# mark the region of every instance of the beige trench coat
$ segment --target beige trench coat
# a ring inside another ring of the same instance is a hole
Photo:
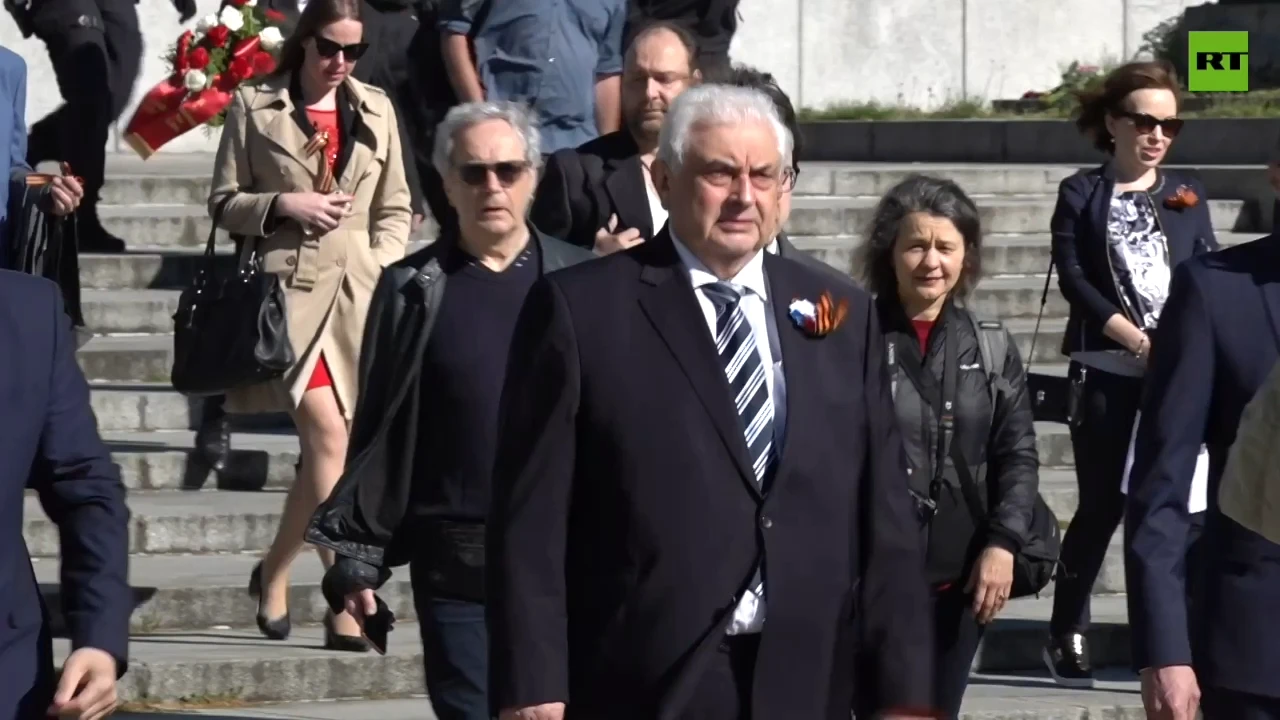
[[[216,158],[209,207],[211,217],[222,200],[230,196],[219,223],[222,229],[248,237],[242,263],[256,247],[265,271],[280,275],[285,288],[288,334],[298,360],[279,381],[238,389],[227,395],[227,410],[241,414],[296,410],[321,352],[325,357],[343,415],[349,421],[353,417],[358,393],[358,358],[368,305],[382,268],[404,257],[410,232],[411,206],[396,118],[388,97],[380,90],[349,78],[345,83],[355,110],[362,117],[351,154],[337,179],[337,189],[354,197],[350,213],[333,232],[308,238],[298,223],[285,220],[269,236],[263,237],[272,203],[277,194],[313,190],[324,161],[321,153],[307,155],[308,137],[294,116],[288,76],[238,89],[228,113]]]

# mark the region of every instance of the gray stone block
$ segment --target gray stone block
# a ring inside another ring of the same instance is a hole
[[[390,639],[387,655],[331,652],[323,649],[320,627],[297,627],[287,642],[267,642],[255,631],[218,630],[134,636],[130,645],[131,664],[119,687],[123,701],[150,704],[174,703],[227,704],[306,701],[366,697],[394,697],[423,693],[424,685],[420,643],[416,625],[406,622],[398,623]],[[55,641],[55,655],[59,662],[70,652],[67,641]]]

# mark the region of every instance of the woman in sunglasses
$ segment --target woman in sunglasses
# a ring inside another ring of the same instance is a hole
[[[1089,626],[1091,590],[1123,511],[1122,480],[1146,362],[1151,346],[1149,334],[1155,327],[1167,295],[1173,266],[1195,254],[1217,248],[1204,188],[1197,178],[1159,167],[1184,122],[1177,118],[1179,86],[1172,67],[1156,62],[1132,62],[1112,71],[1098,90],[1079,97],[1077,127],[1111,158],[1099,167],[1078,172],[1062,181],[1052,222],[1052,259],[1059,272],[1059,286],[1071,309],[1061,351],[1070,358],[1069,372],[1079,396],[1070,429],[1079,493],[1078,508],[1063,540],[1048,643],[1043,658],[1059,685],[1091,688],[1093,677],[1084,636]]]
[[[265,637],[282,640],[289,635],[288,576],[290,565],[302,548],[307,522],[343,473],[351,420],[357,403],[359,354],[367,309],[382,268],[404,257],[410,231],[411,208],[395,112],[386,94],[349,76],[365,50],[359,0],[310,0],[283,48],[278,70],[259,83],[239,88],[228,114],[216,160],[209,207],[218,225],[245,238],[241,261],[257,256],[264,271],[280,275],[285,288],[288,334],[298,361],[279,380],[264,385],[234,389],[226,398],[229,413],[290,412],[299,434],[301,451],[296,480],[288,494],[277,535],[251,577],[249,591],[258,601],[257,624]],[[334,650],[367,651],[354,618],[344,614],[326,616],[325,646]],[[333,553],[321,552],[321,561],[331,566]]]

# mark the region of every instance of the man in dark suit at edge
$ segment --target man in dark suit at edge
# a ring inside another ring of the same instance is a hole
[[[653,178],[670,216],[666,232],[632,249],[546,276],[530,292],[513,340],[495,471],[489,542],[491,707],[504,720],[742,720],[848,720],[856,687],[874,696],[881,718],[929,718],[931,643],[918,523],[906,489],[905,459],[892,410],[883,349],[870,298],[848,282],[762,250],[776,228],[779,194],[788,183],[791,138],[769,99],[755,90],[706,84],[677,97],[663,126]],[[828,294],[833,312],[810,306]]]
[[[1225,516],[1218,507],[1218,487],[1244,409],[1280,357],[1280,236],[1275,235],[1185,260],[1174,271],[1170,292],[1152,345],[1130,480],[1125,523],[1126,575],[1135,667],[1141,671],[1144,704],[1151,720],[1193,720],[1200,704],[1206,720],[1277,720],[1280,716],[1280,625],[1275,620],[1280,603],[1280,547]],[[1187,569],[1184,560],[1189,525],[1188,500],[1200,445],[1209,449],[1208,507],[1200,552],[1212,561]],[[1189,616],[1184,598],[1189,585],[1202,611]]]

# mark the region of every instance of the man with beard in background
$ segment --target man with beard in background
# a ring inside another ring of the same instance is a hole
[[[695,60],[697,49],[692,35],[679,25],[660,21],[640,31],[624,59],[621,100],[625,129],[592,140],[574,149],[560,150],[549,157],[532,208],[532,223],[546,234],[606,255],[652,238],[666,224],[667,214],[657,196],[649,169],[657,152],[658,138],[669,105],[681,92],[702,79]]]

